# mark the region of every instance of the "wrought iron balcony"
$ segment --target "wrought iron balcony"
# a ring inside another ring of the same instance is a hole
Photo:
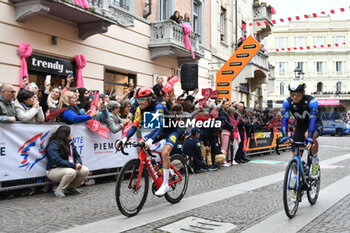
[[[271,6],[263,5],[257,5],[259,6],[254,6],[253,10],[254,12],[253,23],[254,21],[254,34],[260,34],[260,40],[267,36],[271,33],[271,27],[273,26],[272,19]],[[257,26],[257,22],[258,22],[262,25],[261,26]],[[267,20],[268,24],[266,25],[265,23]]]
[[[119,6],[115,5],[109,0],[88,0],[89,5],[89,9],[86,9],[81,6],[75,4],[73,0],[8,0],[15,5],[14,6],[16,11],[16,21],[24,23],[27,20],[38,15],[48,14],[77,24],[79,31],[79,38],[84,40],[90,36],[100,33],[104,33],[108,31],[108,27],[113,24],[119,24],[123,26],[130,26],[134,25],[134,16],[124,9]]]
[[[185,60],[189,60],[192,56],[189,49],[186,48],[184,42],[184,31],[181,25],[178,24],[171,20],[156,22],[151,23],[151,35],[150,42],[148,46],[151,52],[151,59],[155,59],[164,56],[174,56],[178,58],[180,63]],[[196,58],[197,59],[204,57],[204,48],[200,45],[201,36],[197,33],[191,32],[189,36],[191,45]]]

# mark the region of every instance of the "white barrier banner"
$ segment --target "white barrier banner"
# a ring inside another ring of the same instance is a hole
[[[46,146],[51,134],[55,132],[60,125],[42,124],[0,124],[0,181],[4,181],[30,178],[46,176],[46,167],[47,161],[45,153]],[[88,167],[90,171],[108,168],[122,167],[127,161],[133,158],[137,158],[138,154],[136,148],[129,146],[123,150],[130,155],[125,155],[120,152],[116,153],[115,145],[117,141],[121,139],[121,132],[116,134],[110,133],[110,138],[106,139],[92,132],[84,124],[70,125],[73,135],[73,140],[78,152],[81,156],[84,165]],[[137,141],[135,135],[130,141]]]

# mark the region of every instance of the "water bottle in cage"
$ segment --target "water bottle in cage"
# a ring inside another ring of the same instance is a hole
[[[158,165],[158,172],[157,173],[159,177],[162,175],[162,169],[163,171],[162,166],[162,162],[159,162]]]
[[[158,165],[156,161],[154,160],[156,159],[151,159],[151,163],[153,167],[155,170],[156,172],[158,169]]]

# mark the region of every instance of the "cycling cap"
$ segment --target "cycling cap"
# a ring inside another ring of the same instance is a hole
[[[148,87],[141,87],[143,88],[139,88],[137,89],[135,97],[138,98],[145,98],[152,97],[153,93],[152,89]]]
[[[305,90],[306,86],[305,82],[303,80],[299,79],[296,79],[294,80],[290,83],[288,88],[290,92],[301,92]]]

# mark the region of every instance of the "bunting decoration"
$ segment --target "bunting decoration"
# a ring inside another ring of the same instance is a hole
[[[286,48],[278,48],[270,50],[268,51],[271,52],[282,52],[286,51],[291,52],[289,51],[294,51],[298,50],[299,51],[315,49],[326,48],[336,48],[343,47],[350,43],[344,42],[340,43],[320,45],[319,46],[315,45],[311,46],[309,45],[300,47]]]
[[[328,12],[328,14],[332,14],[343,13],[347,11],[350,13],[350,6],[346,8],[344,7],[337,9],[333,9],[326,11],[322,11],[318,13],[313,13],[305,14],[301,16],[288,17],[276,19],[271,20],[271,23],[274,25],[281,23],[287,22],[298,21],[305,19],[305,20],[311,18],[315,18],[326,15]],[[248,23],[249,26],[253,26],[254,25],[260,27],[265,25],[269,25],[269,21],[265,20],[266,21],[259,21],[252,23],[253,22]],[[275,15],[276,11],[272,6],[271,8],[271,13]],[[240,28],[244,29],[246,28],[246,24],[242,24]]]

